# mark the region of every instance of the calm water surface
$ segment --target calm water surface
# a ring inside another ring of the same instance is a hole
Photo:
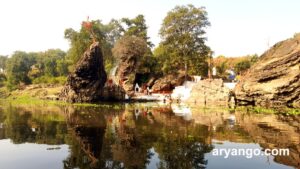
[[[155,103],[145,104],[106,104],[100,107],[85,107],[46,105],[15,105],[8,103],[0,103],[0,169],[85,169],[108,168],[120,169],[124,168],[133,169],[196,169],[200,168],[217,169],[287,169],[300,168],[300,116],[265,114],[257,114],[244,110],[228,110],[224,108],[201,108],[172,105],[160,105]],[[213,150],[223,148],[230,148],[261,149],[288,148],[291,153],[287,156],[256,156],[249,158],[242,156],[232,156],[226,157],[213,155]]]

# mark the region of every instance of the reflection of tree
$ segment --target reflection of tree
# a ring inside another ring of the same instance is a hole
[[[86,127],[78,126],[80,127],[75,127],[73,130],[73,138],[71,148],[71,154],[64,162],[65,169],[80,167],[80,169],[89,168],[98,168],[99,164],[99,159],[101,154],[103,138],[105,130],[105,128],[93,127]]]
[[[138,169],[147,167],[153,155],[152,148],[158,153],[161,160],[159,168],[199,168],[199,164],[205,164],[204,153],[209,151],[211,147],[205,143],[205,138],[211,134],[206,127],[193,125],[193,123],[184,121],[181,117],[175,117],[169,108],[155,109],[150,108],[140,110],[141,114],[137,117],[132,109],[121,109],[117,110],[92,108],[74,108],[70,109],[66,112],[47,114],[40,113],[39,110],[32,110],[8,106],[4,113],[0,115],[1,119],[5,122],[5,136],[13,140],[14,143],[19,143],[30,142],[52,144],[64,144],[66,143],[70,145],[70,155],[63,161],[65,169],[79,168],[82,169],[90,169],[103,168],[105,169],[120,168]],[[62,115],[65,120],[61,120]]]
[[[154,143],[154,147],[158,154],[161,161],[158,166],[159,168],[164,169],[199,168],[204,168],[207,163],[207,160],[205,160],[204,154],[209,152],[213,149],[212,145],[206,143],[206,139],[209,135],[208,128],[205,126],[195,125],[191,124],[187,124],[183,127],[175,126],[170,126],[166,128],[162,128],[162,130],[157,134],[158,139],[156,143]]]
[[[71,151],[69,156],[64,162],[64,169],[69,169],[76,168],[85,169],[108,168],[105,166],[113,166],[113,168],[122,168],[120,162],[113,161],[113,163],[108,159],[112,159],[111,146],[112,141],[113,142],[114,138],[109,137],[109,133],[110,129],[106,129],[111,126],[107,126],[106,121],[110,121],[118,112],[123,111],[122,106],[118,106],[116,110],[110,107],[106,108],[76,107],[70,107],[65,110],[67,115],[67,122],[70,130],[72,134],[72,138],[69,140],[68,144],[70,144]]]
[[[206,163],[207,165],[207,160],[205,160],[204,154],[209,152],[214,148],[210,145],[208,145],[203,142],[197,142],[197,141],[193,139],[183,138],[174,138],[173,139],[171,135],[167,135],[170,137],[167,139],[162,139],[159,143],[158,142],[156,147],[158,152],[160,156],[161,161],[159,165],[159,169],[168,169],[195,168],[205,168]]]
[[[66,112],[65,109],[57,108],[49,112],[41,111],[48,108],[16,107],[7,105],[0,108],[0,123],[4,124],[0,130],[0,139],[9,138],[15,143],[32,142],[46,144],[66,144],[70,145],[70,155],[64,161],[64,169],[71,169],[75,168],[86,169],[121,169],[125,168],[134,169],[146,168],[152,158],[157,157],[153,155],[153,150],[157,153],[159,160],[157,167],[161,169],[194,168],[205,168],[205,164],[210,162],[205,159],[205,153],[212,151],[211,141],[213,138],[219,140],[228,140],[234,142],[250,143],[254,141],[258,143],[264,148],[269,148],[275,146],[281,148],[289,147],[291,152],[290,156],[275,156],[274,161],[287,165],[296,166],[299,160],[299,126],[300,118],[297,116],[262,115],[250,113],[236,113],[235,116],[239,125],[232,126],[228,120],[222,119],[220,124],[214,128],[205,123],[197,124],[193,121],[186,121],[181,117],[175,116],[170,108],[166,107],[150,107],[146,108],[137,106],[128,107],[125,111],[123,105],[115,109],[110,106],[106,108],[84,107],[73,107]],[[204,121],[207,114],[200,114],[200,118]]]
[[[35,141],[36,133],[33,132],[29,124],[28,124],[31,118],[31,114],[29,112],[25,112],[22,114],[18,114],[11,111],[8,115],[7,121],[5,123],[6,129],[6,133],[7,137],[11,139],[14,143],[18,144],[19,143],[30,142],[34,142]]]
[[[101,167],[104,168],[145,168],[153,154],[150,150],[153,147],[159,154],[161,161],[159,165],[160,168],[202,168],[207,162],[204,157],[204,154],[212,150],[212,146],[205,143],[206,141],[206,137],[210,134],[207,127],[200,126],[194,126],[190,123],[186,123],[179,118],[166,113],[155,112],[155,110],[149,110],[148,113],[144,113],[136,119],[133,111],[127,111],[122,115],[117,117],[108,125],[104,140],[104,145],[112,145],[110,150],[107,146],[103,147],[103,151],[101,155],[101,161],[106,164]],[[184,128],[173,124],[183,123]]]
[[[36,143],[57,144],[64,144],[67,134],[67,128],[66,124],[62,121],[57,120],[54,116],[48,115],[50,114],[44,115],[40,114],[19,108],[8,106],[4,111],[6,118],[4,121],[5,137],[11,139],[14,143],[18,144],[26,142]]]
[[[147,163],[149,163],[149,160],[152,154],[148,149],[151,148],[147,141],[144,141],[141,134],[136,129],[136,125],[134,119],[134,115],[130,112],[125,112],[120,116],[116,117],[111,125],[114,125],[110,128],[111,130],[111,137],[105,139],[106,141],[111,143],[111,157],[110,161],[115,161],[120,164],[119,167],[131,168],[135,169],[136,168],[145,168]],[[106,160],[106,155],[105,153],[102,160]],[[111,168],[111,166],[107,166],[106,168]],[[112,139],[114,140],[107,140]],[[111,163],[114,164],[115,162]]]

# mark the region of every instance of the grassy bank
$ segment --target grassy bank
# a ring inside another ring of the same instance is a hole
[[[250,113],[267,114],[278,114],[295,115],[300,115],[300,109],[289,108],[287,107],[273,108],[258,107],[248,106],[240,106],[242,107],[238,107],[234,110],[239,111],[246,111]]]
[[[58,100],[58,96],[62,88],[62,85],[41,85],[29,85],[25,87],[21,91],[20,89],[9,92],[5,87],[0,88],[0,100],[2,103],[7,102],[14,105],[37,104],[42,105],[46,104],[55,105],[70,105],[79,106],[98,107],[102,107],[116,109],[119,107],[117,106],[124,103],[110,103],[106,102],[100,103],[69,103]],[[274,114],[300,115],[300,109],[294,109],[285,107],[279,108],[269,108],[261,107],[245,106],[233,108],[225,107],[213,106],[205,107],[197,105],[188,105],[188,107],[194,110],[211,109],[217,110],[220,109],[226,109],[231,112],[238,111],[246,111],[250,113]]]

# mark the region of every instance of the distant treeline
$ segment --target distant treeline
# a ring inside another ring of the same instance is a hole
[[[253,54],[255,55],[251,55],[236,57],[226,57],[222,55],[219,56],[213,59],[213,66],[216,67],[217,72],[217,76],[221,78],[226,79],[228,74],[228,70],[234,70],[235,73],[240,76],[247,72],[247,71],[253,64],[257,62],[258,58],[259,58],[257,54]]]
[[[66,52],[56,49],[51,49],[44,52],[32,52],[28,53],[20,51],[16,51],[11,57],[0,56],[0,68],[1,72],[0,79],[0,83],[12,90],[24,85],[35,83],[51,83],[56,84],[65,82],[67,74],[74,69],[74,66],[87,48],[92,43],[93,39],[100,42],[104,58],[106,72],[109,72],[116,64],[119,57],[117,56],[120,51],[127,51],[122,53],[129,55],[137,53],[144,53],[137,58],[138,62],[137,73],[147,75],[144,79],[145,83],[151,76],[158,77],[168,74],[178,73],[178,71],[187,69],[188,74],[195,75],[207,76],[208,69],[208,60],[211,60],[213,51],[206,45],[205,29],[211,25],[207,17],[207,13],[204,7],[196,7],[192,5],[185,6],[177,6],[169,12],[164,19],[159,34],[162,40],[157,47],[153,50],[153,44],[147,34],[148,28],[145,19],[143,15],[139,15],[133,18],[112,19],[109,23],[104,24],[99,20],[83,21],[81,28],[77,31],[71,28],[65,29],[65,37],[70,43],[70,49]],[[227,68],[230,61],[227,61],[217,66],[220,73]],[[242,62],[239,66],[235,65],[235,69],[244,69],[244,67],[249,67],[247,63]],[[90,23],[91,27],[87,28],[85,23]]]
[[[50,49],[44,52],[30,52],[30,53],[19,51],[14,52],[12,56],[8,58],[8,57],[4,56],[0,56],[0,63],[1,77],[0,82],[2,86],[5,85],[11,90],[24,85],[35,83],[35,84],[40,83],[50,83],[54,84],[59,83],[64,83],[64,82],[69,71],[69,68],[72,62],[66,59],[66,52],[59,49]]]

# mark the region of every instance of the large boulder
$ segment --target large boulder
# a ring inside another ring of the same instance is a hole
[[[116,58],[117,58],[118,62],[118,66],[116,72],[116,78],[114,78],[118,81],[116,83],[120,85],[125,91],[128,96],[133,96],[134,94],[134,83],[136,79],[136,76],[139,58],[140,60],[144,55],[147,49],[147,45],[146,43],[142,38],[134,36],[125,36],[116,42],[116,43],[113,49],[113,53]]]
[[[300,35],[298,34],[293,38],[280,42],[276,44],[262,55],[259,60],[247,73],[236,86],[235,91],[236,99],[239,104],[250,104],[264,106],[269,106],[273,107],[285,105],[293,107],[300,107]]]
[[[208,105],[213,105],[224,106],[228,105],[230,98],[231,94],[229,88],[225,87],[222,79],[206,79],[198,82],[193,86],[191,92],[190,97],[185,101],[188,103],[192,103],[203,106]]]
[[[101,50],[98,42],[94,42],[90,47],[83,55],[81,59],[78,62],[75,67],[75,71],[69,75],[66,83],[60,94],[60,99],[65,101],[74,102],[95,102],[101,100],[101,95],[105,83],[107,79],[107,76],[104,68],[103,61],[102,51]]]
[[[134,83],[136,75],[137,60],[135,56],[131,56],[127,57],[121,57],[120,62],[118,66],[116,74],[117,78],[119,81],[119,83],[125,91],[127,95],[132,96],[134,95]]]
[[[152,91],[156,92],[171,91],[177,86],[178,86],[182,85],[185,81],[186,80],[191,80],[191,77],[187,75],[187,77],[183,71],[178,72],[180,73],[175,74],[171,74],[164,76],[160,78],[155,81],[152,87]]]

